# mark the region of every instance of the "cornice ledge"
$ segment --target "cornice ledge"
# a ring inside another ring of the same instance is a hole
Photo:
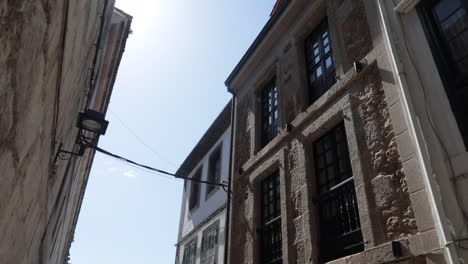
[[[401,0],[399,4],[394,8],[394,11],[400,13],[407,13],[413,10],[416,5],[421,1],[419,0]]]

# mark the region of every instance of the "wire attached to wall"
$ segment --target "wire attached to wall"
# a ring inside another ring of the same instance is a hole
[[[44,260],[44,242],[52,217],[48,219],[49,215],[48,205],[49,197],[49,181],[55,173],[55,161],[54,156],[59,154],[58,153],[54,154],[57,141],[58,124],[60,111],[60,95],[62,83],[62,79],[64,64],[64,57],[66,46],[67,35],[68,31],[69,11],[69,0],[65,0],[63,6],[63,18],[61,34],[61,44],[59,59],[60,57],[59,64],[57,71],[56,88],[54,100],[54,106],[52,122],[52,130],[50,152],[51,150],[51,155],[49,164],[48,177],[46,180],[45,193],[45,202],[44,206],[45,218],[46,225],[42,235],[40,243],[39,258],[39,263],[43,264]],[[56,210],[57,205],[55,203],[52,213]]]
[[[133,131],[117,114],[110,109],[109,110],[109,111],[112,115],[116,117],[117,119],[122,125],[124,127],[144,146],[153,153],[156,157],[170,165],[176,168],[180,166],[172,162],[155,150]]]
[[[99,51],[102,49],[101,44],[106,20],[105,17],[108,8],[108,0],[105,0],[103,6],[102,12],[100,15],[100,27],[97,41],[95,45],[96,45],[95,53],[93,57],[93,62],[90,70],[91,74],[89,82],[89,86],[85,105],[85,109],[88,109],[90,104],[91,96],[94,91],[96,85],[95,78],[97,76],[98,72],[96,70],[98,62],[99,55]]]
[[[227,184],[223,182],[220,183],[216,182],[206,181],[191,177],[186,177],[178,175],[159,169],[133,161],[118,155],[112,153],[96,146],[92,146],[91,148],[95,149],[95,150],[104,154],[112,157],[126,162],[143,168],[153,172],[155,172],[159,174],[168,175],[176,178],[181,179],[189,180],[195,182],[210,185],[223,187],[224,191],[227,186]]]

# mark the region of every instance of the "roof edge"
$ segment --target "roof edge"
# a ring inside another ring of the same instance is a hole
[[[284,0],[280,5],[274,14],[270,18],[262,29],[261,31],[254,41],[248,49],[234,69],[225,81],[225,85],[229,88],[230,85],[234,79],[253,54],[257,49],[271,29],[276,23],[283,13],[291,1],[292,0]]]
[[[114,6],[113,9],[113,13],[117,13],[121,15],[126,18],[126,24],[125,28],[122,33],[122,37],[119,49],[120,49],[120,51],[116,59],[114,67],[114,71],[112,74],[108,96],[108,98],[106,98],[106,102],[103,109],[106,114],[110,103],[110,99],[113,92],[114,87],[120,66],[123,56],[124,53],[126,49],[127,43],[129,36],[131,33],[131,28],[133,20],[133,16],[132,16],[125,12],[120,9],[119,9]]]
[[[175,175],[186,177],[197,167],[200,162],[212,148],[221,137],[226,131],[230,127],[231,123],[232,98],[226,105],[210,126],[206,131],[198,142],[180,166]]]

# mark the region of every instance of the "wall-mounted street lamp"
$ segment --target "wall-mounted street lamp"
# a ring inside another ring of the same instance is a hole
[[[85,112],[79,113],[76,125],[79,129],[75,143],[79,148],[77,152],[62,150],[63,143],[62,145],[61,143],[54,162],[54,165],[58,158],[63,160],[67,160],[72,156],[82,156],[87,148],[92,148],[104,154],[126,162],[146,169],[157,173],[172,176],[176,178],[194,181],[198,183],[209,184],[209,185],[220,186],[228,193],[228,184],[224,182],[215,182],[202,180],[190,177],[184,177],[159,169],[138,163],[107,151],[98,147],[97,144],[100,135],[104,135],[107,129],[109,122],[104,119],[105,117],[103,113],[91,110],[86,110]]]
[[[105,118],[104,113],[99,112],[91,110],[87,110],[87,111],[83,113],[79,113],[78,119],[77,122],[77,127],[81,129],[96,133],[96,134],[100,135],[104,135],[107,129],[108,123],[110,123],[103,118]]]
[[[105,117],[104,113],[103,113],[88,109],[84,112],[79,113],[76,126],[79,128],[78,134],[75,142],[79,147],[78,152],[69,151],[63,150],[61,145],[59,149],[59,154],[65,154],[78,156],[82,156],[86,148],[93,147],[97,146],[97,141],[100,135],[104,135],[107,129],[109,122],[104,119]]]

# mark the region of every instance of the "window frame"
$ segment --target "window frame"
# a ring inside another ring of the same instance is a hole
[[[319,258],[321,262],[327,262],[364,251],[364,239],[360,219],[359,206],[357,202],[357,193],[354,184],[354,175],[353,175],[348,143],[344,122],[342,121],[330,129],[314,141],[312,145],[313,159],[317,197],[318,221],[320,231],[318,236]],[[334,221],[339,222],[341,226],[330,225]],[[350,221],[335,221],[339,218],[346,219]],[[329,217],[324,216],[324,212],[331,213]],[[353,242],[358,242],[353,244],[347,244],[347,240]],[[334,175],[333,179],[328,176],[330,172]],[[338,132],[342,134],[337,142]],[[328,233],[326,237],[322,236],[324,232]],[[332,251],[325,249],[333,247]],[[357,248],[354,250],[349,250],[353,247]],[[325,145],[328,140],[328,147]],[[355,229],[350,227],[354,225]],[[330,229],[323,230],[328,227]],[[343,248],[339,248],[342,244]]]
[[[223,147],[223,142],[221,142],[219,146],[211,153],[208,162],[209,162],[208,167],[207,181],[217,182],[221,182],[222,177],[222,173]],[[206,191],[205,195],[206,199],[220,187],[218,186],[212,185],[208,184],[207,186],[206,184]],[[213,174],[217,174],[213,171],[217,168],[213,168],[213,161],[215,157],[218,157],[219,165],[217,169],[219,175],[213,177]]]
[[[468,150],[468,124],[465,122],[468,111],[462,112],[455,110],[461,107],[456,102],[459,97],[456,90],[460,86],[465,85],[465,89],[468,89],[468,73],[463,74],[457,73],[458,71],[456,64],[453,60],[447,41],[444,37],[439,24],[433,12],[433,7],[441,0],[426,0],[419,3],[417,7],[417,11],[435,63],[444,87],[445,92],[452,112],[460,132],[462,141],[464,144],[465,150]],[[468,0],[460,0],[462,7],[468,15]]]
[[[270,174],[260,182],[260,224],[258,229],[259,235],[260,263],[269,264],[278,264],[283,262],[283,255],[282,242],[283,240],[281,222],[281,183],[279,170],[277,170]],[[276,232],[280,239],[275,241],[276,245],[266,244],[267,242],[272,240],[270,236],[274,236]],[[265,195],[270,193],[270,189],[273,190],[272,194],[273,198],[267,204],[265,200]],[[273,210],[268,217],[265,213],[265,208],[270,209],[270,204],[273,203]],[[272,182],[274,184],[273,188],[267,188],[265,191],[265,186]],[[267,259],[269,255],[273,258],[276,253],[281,255],[275,259]],[[271,252],[267,253],[265,248],[272,248]],[[270,226],[274,230],[273,232],[269,231]],[[273,249],[274,245],[278,248]]]
[[[260,147],[263,148],[275,138],[278,136],[279,132],[279,101],[277,79],[275,74],[269,81],[264,84],[259,94],[260,108]],[[270,117],[272,117],[272,124],[266,126],[268,123]],[[273,96],[269,97],[270,93]],[[271,103],[271,110],[269,107]]]
[[[205,260],[203,255],[204,253],[204,244],[205,238],[210,232],[214,231],[216,232],[214,244],[214,254],[209,256],[209,257],[213,257],[214,261],[214,264],[218,263],[217,258],[218,258],[219,240],[219,223],[217,222],[204,230],[202,234],[202,238],[200,256],[200,264],[205,264]]]
[[[316,101],[332,87],[337,82],[336,71],[336,63],[333,51],[331,35],[328,21],[328,17],[324,17],[317,25],[304,39],[304,48],[303,50],[305,58],[305,67],[309,105],[313,104]],[[316,79],[312,82],[312,76],[319,67],[321,70],[321,74],[320,79]],[[328,43],[324,44],[324,40],[323,38],[324,32],[327,32]],[[331,67],[326,67],[327,59],[331,58]],[[329,52],[325,51],[325,46],[329,45]],[[312,43],[316,42],[318,46],[314,48]],[[315,54],[315,48],[319,49],[317,54]],[[319,60],[316,62],[316,56],[319,55]],[[328,83],[330,77],[332,80]],[[316,40],[320,37],[320,41]]]
[[[194,181],[190,181],[191,183],[189,198],[188,204],[188,208],[190,212],[193,211],[198,208],[200,203],[201,185],[200,183]],[[199,168],[193,175],[191,178],[200,180],[202,177],[202,172],[203,168]],[[196,187],[196,193],[195,195],[194,191]]]
[[[196,264],[197,256],[197,237],[184,245],[184,248],[182,260],[182,264]],[[193,246],[194,246],[193,251],[191,251],[189,252],[193,252],[192,259],[187,260],[186,257],[187,257],[186,253],[188,248],[192,247]],[[190,261],[192,262],[187,262]]]

